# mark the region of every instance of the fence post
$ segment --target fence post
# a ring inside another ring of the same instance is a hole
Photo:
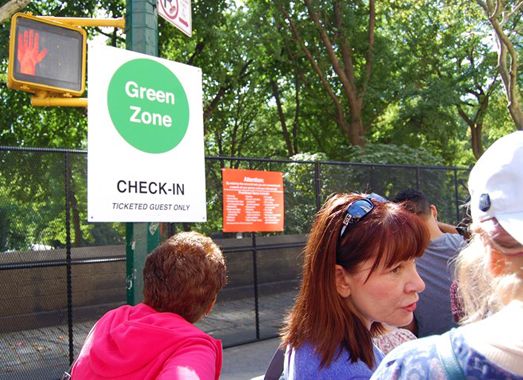
[[[320,163],[315,161],[314,166],[314,189],[315,193],[316,211],[319,211],[321,207],[322,203],[321,196],[321,180],[320,175],[321,177]]]
[[[458,187],[457,174],[457,170],[455,167],[453,170],[454,188],[456,212],[456,224],[460,222],[459,213]]]
[[[374,183],[375,171],[375,167],[374,165],[370,165],[369,184],[369,189],[365,190],[368,192],[370,191],[371,192],[377,191],[377,189],[375,189]]]
[[[257,252],[256,233],[252,232],[251,234],[252,238],[252,245],[253,275],[254,289],[255,311],[255,320],[256,336],[256,340],[260,339],[259,313],[259,299],[258,301],[259,293],[258,284],[257,261]]]
[[[64,180],[65,202],[65,219],[66,241],[66,274],[67,296],[67,309],[68,331],[69,344],[68,348],[69,354],[69,364],[72,364],[74,360],[73,329],[72,295],[72,276],[71,253],[71,236],[70,231],[71,227],[70,220],[70,181],[72,180],[72,176],[69,152],[65,152],[64,157]]]

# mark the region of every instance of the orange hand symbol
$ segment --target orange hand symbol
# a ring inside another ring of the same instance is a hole
[[[17,57],[20,67],[20,72],[24,74],[35,75],[35,71],[36,65],[44,59],[48,52],[46,48],[42,49],[39,53],[39,33],[31,29],[29,29],[18,35]]]

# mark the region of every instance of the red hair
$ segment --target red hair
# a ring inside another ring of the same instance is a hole
[[[391,202],[374,202],[374,209],[357,223],[348,226],[349,230],[338,243],[339,236],[346,208],[353,202],[366,196],[358,194],[336,194],[329,198],[317,214],[304,251],[304,261],[301,287],[294,306],[287,318],[282,334],[282,344],[298,348],[306,342],[312,344],[321,358],[321,366],[328,366],[342,348],[348,350],[352,363],[361,360],[371,368],[375,365],[371,332],[367,328],[352,304],[338,294],[335,281],[335,264],[341,265],[350,273],[357,271],[360,264],[369,259],[376,258],[369,275],[380,265],[390,267],[399,262],[421,256],[429,241],[429,235],[425,226],[416,215]],[[373,331],[383,329],[380,323],[373,323]]]
[[[161,312],[170,312],[178,314],[191,323],[197,322],[212,307],[219,291],[226,285],[226,267],[223,255],[219,248],[210,238],[195,232],[181,232],[171,237],[158,247],[147,257],[143,271],[144,285],[144,303]]]

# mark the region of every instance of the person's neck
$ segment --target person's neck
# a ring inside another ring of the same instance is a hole
[[[436,239],[443,235],[443,233],[439,228],[436,221],[431,216],[430,219],[426,220],[426,225],[429,231],[431,241]]]

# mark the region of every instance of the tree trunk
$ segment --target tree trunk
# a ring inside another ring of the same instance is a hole
[[[518,101],[516,97],[513,98],[513,99],[508,105],[509,112],[518,130],[523,130],[523,114],[520,103]]]
[[[363,111],[363,103],[360,97],[351,103],[351,109],[349,134],[350,144],[357,146],[364,146],[365,142],[363,137],[364,135],[364,129],[362,117]]]
[[[481,138],[482,136],[482,123],[479,123],[474,125],[470,127],[471,136],[471,140],[472,150],[475,158],[478,159],[480,158],[484,151],[484,150]]]
[[[287,21],[294,39],[301,48],[320,80],[321,85],[334,103],[336,115],[336,121],[338,125],[350,144],[361,146],[365,145],[364,134],[365,130],[362,117],[363,109],[363,101],[372,72],[374,57],[375,33],[375,0],[369,0],[368,17],[368,44],[367,49],[361,52],[364,57],[362,67],[355,69],[354,58],[355,50],[348,35],[343,32],[344,27],[343,20],[348,16],[343,13],[343,2],[339,0],[332,1],[334,15],[326,16],[312,0],[303,0],[310,21],[314,24],[320,41],[326,52],[325,56],[331,66],[328,71],[319,63],[325,58],[313,56],[314,49],[309,49],[309,44],[305,42],[297,23],[286,8],[281,3],[277,6],[280,12]],[[341,92],[334,88],[328,78],[332,75],[327,73],[331,68],[341,85]],[[334,34],[326,28],[329,23],[326,19],[334,19],[333,26]],[[347,111],[343,97],[350,104]]]
[[[357,117],[359,118],[353,119],[351,120],[350,125],[350,136],[349,136],[351,144],[357,146],[363,146],[365,145],[365,141],[363,137],[363,123],[361,117]]]
[[[459,114],[469,127],[471,135],[471,148],[474,156],[476,160],[480,158],[484,151],[482,140],[482,131],[484,116],[487,111],[490,92],[489,90],[486,95],[478,95],[479,106],[475,113],[474,117],[471,119],[465,112],[460,105],[457,105],[458,111]]]

